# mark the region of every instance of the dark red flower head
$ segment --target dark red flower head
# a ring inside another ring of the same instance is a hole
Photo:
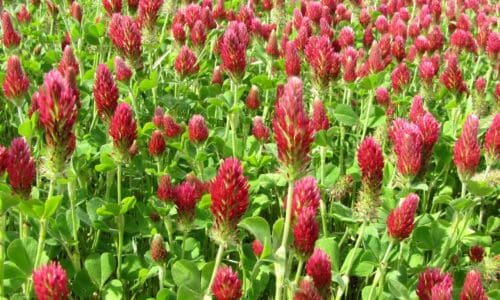
[[[112,16],[115,13],[121,13],[122,7],[122,0],[102,0],[103,7],[104,7],[108,16]]]
[[[481,274],[476,270],[472,270],[467,273],[463,288],[460,294],[460,300],[487,300],[488,297],[483,287],[481,280]]]
[[[312,254],[314,247],[315,243],[319,236],[319,224],[316,219],[317,209],[310,207],[306,207],[298,214],[297,222],[294,227],[293,232],[294,238],[294,242],[293,246],[299,254],[306,257]]]
[[[447,299],[451,299],[453,279],[449,273],[441,273],[440,268],[432,269],[427,268],[426,271],[420,274],[418,283],[416,293],[420,300]],[[445,296],[445,298],[439,298],[439,296]]]
[[[312,120],[314,128],[317,131],[324,130],[328,130],[330,127],[330,125],[326,111],[323,101],[320,100],[322,99],[317,98],[314,103],[313,105],[312,114]]]
[[[460,136],[454,146],[454,162],[460,175],[462,180],[465,180],[474,174],[479,163],[480,157],[480,148],[478,140],[479,119],[476,115],[472,114],[467,117]]]
[[[395,119],[389,131],[389,135],[394,145],[394,151],[397,157],[397,166],[398,170],[402,176],[407,177],[411,179],[417,175],[421,167],[422,151],[422,134],[418,126],[403,119]]]
[[[338,41],[341,48],[345,48],[349,46],[353,46],[355,39],[354,35],[354,31],[351,27],[347,26],[346,26],[342,28],[339,34]]]
[[[221,86],[223,85],[223,81],[224,81],[222,77],[222,73],[219,66],[215,66],[214,69],[212,76],[212,82],[213,84],[217,84]]]
[[[223,266],[218,269],[212,286],[212,290],[217,300],[236,300],[242,298],[241,282],[238,277],[238,272],[234,272],[229,266]]]
[[[157,129],[152,133],[152,137],[149,146],[149,151],[151,156],[161,156],[164,152],[166,148],[165,140],[164,139],[161,131]]]
[[[327,86],[329,82],[335,79],[338,75],[340,71],[340,56],[336,53],[334,51],[327,36],[318,37],[312,35],[309,39],[304,50],[306,60],[313,69],[315,77],[315,82],[321,87]]]
[[[123,82],[128,82],[132,75],[132,70],[120,56],[116,56],[114,60],[115,74],[116,81],[117,80]]]
[[[9,162],[8,149],[2,146],[0,146],[0,177],[3,176],[3,175],[7,169],[8,164]]]
[[[380,146],[372,137],[366,137],[363,141],[358,148],[358,155],[357,153],[358,164],[361,170],[362,178],[363,185],[376,196],[379,192],[381,187],[383,177],[384,159]]]
[[[167,256],[167,252],[163,238],[160,234],[155,234],[152,241],[151,246],[151,255],[154,261],[157,262],[164,262]]]
[[[76,2],[72,2],[70,10],[70,14],[77,22],[81,24],[83,14],[81,6],[75,1]]]
[[[287,42],[285,46],[285,70],[288,76],[289,77],[296,76],[300,76],[301,67],[301,63],[302,63],[299,55],[298,50],[294,42]]]
[[[118,104],[117,103],[119,96],[118,86],[116,84],[113,79],[112,73],[111,73],[106,64],[100,64],[97,69],[95,81],[95,85],[93,91],[94,96],[98,113],[101,119],[108,123],[113,115]]]
[[[195,49],[201,50],[206,42],[207,36],[206,30],[204,25],[202,21],[201,20],[197,20],[194,25],[192,29],[190,34],[192,45],[193,45]]]
[[[331,261],[329,257],[325,252],[318,248],[316,248],[306,264],[306,274],[312,277],[315,285],[322,295],[326,297],[330,294],[330,285],[332,280],[331,269]]]
[[[183,225],[187,226],[193,222],[195,218],[195,210],[197,201],[200,199],[196,184],[188,181],[185,181],[179,185],[175,187],[174,192],[174,202],[176,206],[180,221]]]
[[[247,28],[244,23],[238,22],[231,22],[228,27],[222,38],[221,46],[220,51],[221,49],[222,68],[230,75],[233,80],[238,81],[242,79],[246,68],[246,52],[249,42],[249,36]]]
[[[475,84],[476,90],[479,96],[484,96],[484,94],[486,83],[484,78],[483,77],[479,77],[476,81]]]
[[[172,30],[172,34],[177,44],[182,45],[185,43],[186,39],[186,33],[184,28],[184,24],[180,22],[173,22],[171,30]]]
[[[485,156],[488,164],[491,165],[496,162],[500,160],[500,114],[496,114],[487,132],[486,132],[484,144]]]
[[[189,75],[196,74],[199,70],[200,66],[197,62],[197,58],[195,54],[191,50],[187,45],[182,46],[178,55],[175,61],[175,68],[180,77],[183,78]]]
[[[215,218],[213,231],[216,242],[225,244],[231,242],[237,230],[237,225],[243,215],[247,211],[249,194],[248,178],[243,175],[243,170],[241,164],[237,158],[227,158],[221,165],[213,182],[211,183],[210,192],[212,200],[211,210]]]
[[[253,85],[252,86],[248,94],[246,101],[246,105],[248,109],[252,110],[256,110],[258,109],[260,105],[259,96],[259,91],[257,86]]]
[[[275,30],[273,30],[269,37],[268,42],[266,48],[266,53],[270,56],[274,58],[275,58],[279,57],[280,53],[278,47],[277,35]]]
[[[408,68],[406,64],[405,63],[401,63],[392,73],[391,78],[391,85],[395,93],[400,93],[404,87],[410,83],[410,73]]]
[[[268,141],[270,134],[269,128],[265,125],[263,120],[261,116],[256,116],[253,121],[253,126],[252,133],[255,138],[259,141],[265,143]]]
[[[156,27],[156,23],[158,18],[159,11],[163,3],[163,0],[140,0],[138,7],[138,13],[136,21],[138,23],[140,28],[145,28],[151,31]]]
[[[58,71],[64,76],[66,76],[68,69],[72,68],[76,73],[77,76],[79,73],[79,64],[74,55],[71,47],[69,45],[64,48],[64,49],[62,58],[58,66]]]
[[[390,97],[387,88],[383,87],[380,87],[376,89],[376,99],[380,106],[381,106],[387,109],[389,107],[390,101]]]
[[[415,193],[410,193],[400,205],[400,206],[392,210],[387,219],[387,227],[389,236],[399,241],[403,240],[409,237],[414,227],[414,220],[416,211],[418,207],[419,197]]]
[[[31,18],[31,17],[30,13],[25,4],[21,4],[20,6],[20,10],[16,13],[16,18],[18,19],[19,23],[26,23],[30,22]]]
[[[23,138],[14,138],[6,154],[5,151],[2,155],[4,163],[6,162],[6,166],[9,176],[9,181],[13,191],[13,193],[18,195],[25,199],[29,198],[31,192],[33,179],[34,181],[36,174],[34,159],[31,155],[29,147]]]
[[[179,125],[171,115],[167,114],[163,117],[163,126],[165,130],[165,135],[170,138],[174,138],[183,132],[184,129],[183,126]]]
[[[275,107],[275,116],[272,122],[273,130],[278,150],[278,159],[287,170],[287,176],[291,176],[291,178],[295,178],[306,169],[310,159],[308,155],[314,138],[314,129],[311,121],[305,112],[303,98],[302,81],[296,77],[290,77],[285,87],[283,97],[276,102]]]
[[[68,282],[66,272],[61,266],[59,262],[53,262],[48,265],[44,265],[33,271],[33,275],[32,276],[34,288],[38,300],[61,300],[68,299],[69,291],[67,286]]]
[[[23,71],[20,60],[17,56],[10,56],[7,63],[7,68],[4,80],[2,84],[4,95],[10,100],[17,106],[21,106],[24,98],[28,91],[29,87],[29,79]]]
[[[323,298],[320,294],[315,285],[313,281],[307,278],[305,278],[301,281],[300,288],[300,289],[296,291],[293,299],[296,300],[323,300]]]
[[[263,247],[264,247],[262,243],[257,239],[255,239],[252,243],[252,247],[254,254],[258,257],[260,257],[263,251]]]
[[[314,177],[310,176],[306,176],[296,182],[293,190],[292,205],[292,217],[295,221],[295,217],[301,214],[303,210],[307,208],[312,208],[315,212],[319,207],[321,196],[320,191],[316,181]]]
[[[469,250],[468,255],[471,261],[475,263],[479,263],[482,261],[483,261],[485,254],[484,248],[478,245],[474,246],[472,246]]]
[[[194,143],[201,143],[205,141],[208,137],[209,133],[208,132],[208,128],[205,122],[205,120],[203,116],[198,114],[194,114],[188,124],[189,135],[189,139]]]
[[[8,12],[4,10],[2,14],[2,18],[3,40],[3,45],[7,48],[11,48],[18,47],[22,38],[19,35],[15,30],[12,24],[11,18]]]
[[[486,47],[486,52],[491,60],[493,61],[497,59],[498,59],[500,51],[500,34],[497,32],[493,31],[489,33],[487,42]]]
[[[169,201],[173,201],[175,196],[174,190],[174,186],[171,179],[170,175],[166,174],[163,174],[160,180],[159,186],[157,192],[157,197],[161,200],[166,202]]]
[[[462,84],[462,74],[458,67],[458,59],[455,54],[451,54],[448,58],[447,66],[444,72],[440,75],[439,81],[449,90],[455,92],[459,92],[461,93],[466,91]]]
[[[133,117],[132,111],[130,107],[127,103],[120,103],[117,107],[111,119],[109,133],[113,140],[113,145],[115,152],[116,158],[120,161],[129,158],[130,155],[129,150],[133,145],[137,137],[137,124]]]
[[[141,33],[136,24],[130,16],[124,16],[115,12],[112,17],[109,27],[109,35],[112,42],[122,53],[122,54],[136,70],[141,70],[143,67],[141,55],[142,51]]]

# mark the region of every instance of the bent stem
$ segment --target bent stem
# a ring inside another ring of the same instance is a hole
[[[349,260],[345,274],[346,276],[346,280],[345,287],[346,285],[345,291],[347,292],[349,284],[349,274],[353,266],[354,261],[356,257],[356,252],[359,247],[364,234],[364,231],[366,226],[366,222],[363,222],[360,228],[359,227],[359,232],[357,240],[356,239],[355,245],[352,251],[353,251],[353,255],[351,255]],[[344,292],[341,288],[339,288],[336,295],[335,300],[340,300]]]
[[[375,288],[379,282],[380,279],[380,285],[378,289],[377,298],[378,300],[379,298],[383,288],[384,276],[385,278],[386,265],[389,255],[389,254],[392,249],[394,245],[394,240],[391,240],[391,241],[385,253],[379,268],[378,268],[372,284],[370,290],[369,296],[368,299],[372,299],[374,291],[375,293]]]
[[[214,267],[209,284],[205,293],[206,296],[209,296],[211,293],[211,288],[215,279],[216,274],[220,264],[221,263],[224,252],[224,248],[225,248],[223,244],[220,244],[218,249],[215,262]]]

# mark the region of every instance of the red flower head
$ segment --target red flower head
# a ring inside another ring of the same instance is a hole
[[[359,16],[359,23],[365,28],[370,24],[371,20],[371,16],[367,8],[363,8]]]
[[[201,20],[197,20],[194,25],[192,29],[190,34],[191,38],[191,41],[195,49],[202,49],[205,43],[207,38],[207,34],[203,23]]]
[[[196,74],[199,70],[199,65],[197,62],[197,58],[195,54],[189,49],[189,46],[182,46],[178,55],[175,61],[175,68],[180,77],[183,78],[189,75]]]
[[[93,90],[94,97],[96,102],[97,110],[100,117],[102,119],[106,122],[110,122],[109,121],[113,115],[118,104],[117,103],[119,95],[118,87],[114,81],[111,73],[106,64],[100,64],[97,69],[94,89]]]
[[[156,157],[156,156],[160,156],[164,153],[166,146],[162,133],[160,130],[157,129],[153,132],[152,137],[149,145],[149,149],[150,155]]]
[[[172,30],[172,34],[175,40],[179,45],[183,45],[185,43],[186,39],[186,33],[184,28],[184,24],[179,22],[174,22],[171,29]]]
[[[312,120],[314,128],[317,131],[324,130],[328,130],[330,126],[330,125],[326,111],[323,101],[320,100],[322,99],[317,98],[314,103],[313,105],[312,114]]]
[[[410,73],[408,68],[406,64],[405,63],[401,63],[392,73],[391,78],[391,85],[395,93],[400,93],[404,87],[405,86],[409,84],[410,80]]]
[[[165,261],[167,256],[167,252],[163,238],[160,234],[155,234],[152,241],[151,246],[151,255],[154,261],[156,262],[160,262],[160,263]]]
[[[218,269],[212,286],[212,290],[217,300],[236,300],[242,298],[241,282],[238,278],[238,272],[234,272],[229,266],[223,266]]]
[[[252,133],[257,140],[263,143],[265,143],[268,141],[270,134],[269,128],[265,125],[263,120],[261,116],[256,116],[253,121],[253,126]]]
[[[191,3],[185,9],[185,20],[187,25],[192,29],[196,21],[201,19],[202,14],[202,10],[201,6],[197,4]]]
[[[64,51],[64,49],[67,47],[65,46],[70,46],[71,44],[71,39],[70,35],[68,31],[66,31],[65,35],[61,42],[61,50]]]
[[[103,7],[104,7],[108,16],[112,16],[115,13],[121,13],[122,7],[122,0],[102,0]]]
[[[493,31],[489,33],[487,42],[486,47],[486,52],[491,60],[497,60],[500,52],[500,34],[497,32]]]
[[[468,253],[468,255],[471,261],[475,263],[479,263],[484,260],[483,259],[485,255],[484,248],[478,245],[471,247]]]
[[[409,116],[411,121],[415,123],[425,115],[426,111],[423,106],[423,100],[421,96],[419,95],[415,95],[413,99],[411,104]]]
[[[65,76],[64,77],[75,98],[75,101],[78,109],[81,107],[80,96],[80,90],[76,79],[77,73],[73,68],[69,68],[66,72]]]
[[[259,97],[259,91],[257,86],[253,85],[252,86],[248,94],[246,101],[246,105],[248,109],[252,110],[256,110],[258,109],[260,104]]]
[[[48,0],[45,0],[45,3],[47,7],[47,9],[50,14],[53,18],[57,18],[56,17],[59,12],[59,10],[57,6],[52,2]]]
[[[8,164],[9,162],[8,149],[2,146],[0,146],[0,177],[3,176],[3,175],[7,169]]]
[[[226,244],[232,240],[237,230],[237,225],[243,215],[247,211],[249,194],[248,177],[243,176],[243,170],[240,162],[234,158],[227,158],[222,164],[219,169],[216,177],[212,183],[210,189],[212,200],[211,210],[215,219],[213,231],[216,242]]]
[[[476,40],[476,42],[479,48],[483,50],[483,51],[486,50],[487,43],[488,37],[491,31],[490,26],[488,22],[487,22],[480,25],[478,23],[478,30]]]
[[[479,77],[476,81],[475,84],[476,90],[479,96],[484,96],[484,94],[486,83],[483,77]]]
[[[139,70],[143,68],[142,60],[141,56],[142,52],[142,48],[141,35],[140,31],[133,20],[130,16],[123,16],[120,14],[113,14],[109,27],[109,35],[112,42],[122,53],[123,55],[135,69]]]
[[[280,53],[279,49],[278,48],[278,44],[276,32],[277,31],[273,30],[269,37],[268,42],[266,48],[266,53],[270,56],[274,58],[275,58],[279,57]]]
[[[427,37],[429,41],[429,50],[430,52],[439,51],[443,48],[444,42],[444,36],[439,26],[435,25],[432,30],[428,35]]]
[[[21,38],[18,33],[14,30],[12,23],[11,18],[7,11],[3,11],[2,16],[3,39],[3,45],[7,48],[11,48],[18,47],[20,43],[21,39]]]
[[[320,249],[316,248],[306,264],[306,274],[312,277],[315,285],[322,295],[326,297],[330,294],[330,285],[332,280],[331,269],[331,261],[327,254]]]
[[[278,150],[278,159],[287,171],[287,176],[291,178],[295,178],[306,169],[310,159],[308,155],[314,138],[314,129],[311,121],[305,112],[303,98],[302,81],[296,77],[290,77],[285,87],[283,97],[276,102],[275,107],[275,118],[273,118],[272,125]]]
[[[75,136],[72,131],[77,118],[78,113],[74,91],[58,71],[50,71],[45,77],[43,85],[40,87],[37,102],[40,115],[40,122],[44,128],[46,133],[45,137],[49,148],[49,159],[46,161],[51,164],[50,169],[56,173],[61,173],[74,150],[75,144]]]
[[[28,77],[24,73],[19,58],[16,56],[10,56],[7,63],[7,68],[4,80],[2,84],[4,95],[10,100],[17,106],[21,106],[24,98],[29,88],[29,81]]]
[[[343,77],[344,81],[348,82],[352,82],[356,80],[357,76],[356,72],[356,68],[358,59],[358,54],[354,48],[350,47],[346,47],[346,48],[342,50],[341,62],[344,69],[344,73]]]
[[[163,118],[163,126],[165,130],[165,135],[170,138],[174,138],[183,132],[184,128],[176,122],[174,118],[170,115],[166,114]]]
[[[408,177],[411,179],[416,176],[419,172],[422,160],[422,134],[418,126],[403,119],[396,119],[389,130],[389,135],[394,145],[394,151],[397,157],[397,166],[398,170],[402,176]]]
[[[285,48],[285,70],[288,76],[289,77],[296,76],[300,76],[301,64],[301,59],[298,52],[297,48],[294,42],[287,42]]]
[[[417,127],[420,129],[422,136],[422,161],[420,171],[420,175],[424,175],[427,170],[435,143],[436,143],[439,137],[440,130],[441,124],[437,122],[431,113],[426,112],[423,117],[419,118],[416,122]]]
[[[71,3],[70,14],[77,22],[81,24],[83,12],[81,7],[76,1]]]
[[[316,212],[319,207],[321,197],[319,188],[316,181],[314,177],[310,176],[307,176],[295,182],[292,197],[292,218],[301,214],[304,209],[311,208]]]
[[[2,154],[4,163],[6,159],[6,166],[9,176],[9,180],[14,194],[18,195],[25,199],[29,198],[31,193],[32,183],[35,178],[36,174],[34,159],[32,158],[30,150],[26,142],[22,137],[13,139],[7,153]]]
[[[376,196],[380,191],[381,186],[383,177],[384,159],[380,146],[372,137],[366,137],[360,145],[358,149],[357,160],[358,158],[358,164],[361,170],[363,185]]]
[[[373,73],[379,72],[385,69],[386,65],[384,61],[383,60],[380,49],[379,44],[375,42],[372,45],[369,52],[368,63],[369,70],[372,74]]]
[[[391,48],[391,54],[395,57],[398,62],[402,62],[405,57],[406,57],[405,40],[399,35],[394,38]]]
[[[296,300],[323,300],[323,298],[318,291],[315,286],[314,282],[306,278],[301,281],[300,288],[301,289],[296,291],[293,299]]]
[[[167,202],[165,201],[170,201],[174,200],[175,195],[174,192],[174,186],[171,179],[170,175],[166,174],[163,174],[160,180],[160,183],[157,192],[157,197],[161,200]]]
[[[352,28],[348,26],[344,26],[340,31],[338,41],[341,48],[345,48],[349,46],[353,46],[355,40],[354,36],[354,32]]]
[[[448,59],[447,66],[445,70],[441,75],[439,79],[442,84],[449,90],[454,92],[457,91],[461,93],[466,91],[466,87],[464,91],[462,84],[462,74],[458,67],[458,60],[456,54],[451,54]]]
[[[262,243],[257,239],[255,239],[252,243],[252,247],[254,254],[258,257],[260,257],[263,251],[263,247],[264,247]]]
[[[116,158],[120,161],[129,158],[130,156],[129,150],[133,145],[137,137],[137,123],[133,119],[133,115],[130,106],[126,103],[120,103],[116,108],[115,112],[111,119],[109,133],[113,139],[113,145],[115,152]]]
[[[208,129],[203,116],[198,114],[194,114],[188,124],[189,135],[189,139],[194,143],[201,143],[205,141],[208,137],[209,133],[208,134]]]
[[[369,25],[365,30],[363,35],[363,39],[362,39],[364,47],[370,47],[375,39],[373,33],[373,29],[372,25]]]
[[[428,51],[430,47],[430,43],[428,39],[424,36],[420,35],[414,39],[414,44],[419,54],[422,55],[427,51]]]
[[[298,219],[293,231],[294,239],[294,247],[300,255],[305,256],[309,256],[313,251],[315,243],[319,236],[319,224],[316,217],[317,210],[311,207],[305,207],[298,216]]]
[[[485,152],[485,156],[488,164],[491,165],[496,161],[500,160],[500,114],[496,114],[485,136],[484,146]]]
[[[222,73],[219,66],[215,66],[214,69],[212,76],[212,82],[213,84],[217,84],[221,86],[223,85],[223,81],[224,81],[222,77]]]
[[[227,72],[235,82],[242,79],[246,68],[246,52],[249,42],[249,36],[246,25],[240,22],[231,22],[228,27],[222,38],[221,47],[221,57],[223,70]]]
[[[409,237],[414,227],[414,220],[416,211],[418,207],[419,197],[415,193],[410,193],[400,205],[400,206],[392,210],[387,219],[387,227],[389,236],[399,241],[403,240]]]
[[[20,9],[16,14],[17,20],[18,18],[19,23],[27,23],[31,20],[31,16],[25,4],[21,4]]]
[[[217,0],[216,3],[216,5],[213,10],[213,14],[214,18],[218,20],[222,20],[226,18],[225,3],[225,1],[223,0]]]
[[[488,296],[484,290],[481,280],[481,276],[478,270],[472,270],[467,273],[463,288],[460,294],[460,300],[487,300]]]
[[[472,53],[476,53],[477,51],[477,45],[475,40],[470,31],[466,31],[461,29],[458,29],[451,34],[450,39],[450,45],[451,45],[454,52],[458,53],[462,50],[466,50]]]
[[[159,11],[163,3],[163,0],[140,0],[138,7],[138,13],[136,22],[138,23],[140,28],[145,28],[148,30],[153,31],[156,26]]]
[[[451,296],[453,279],[449,273],[441,273],[441,270],[438,268],[431,270],[427,267],[426,271],[420,274],[416,293],[420,300],[445,299],[451,299]],[[443,295],[443,291],[449,298],[434,298],[438,296]]]
[[[457,168],[459,174],[462,180],[465,180],[474,174],[479,163],[480,157],[480,147],[478,141],[479,119],[476,115],[472,114],[467,117],[460,136],[454,146],[454,162]]]
[[[436,69],[435,71],[434,65],[431,60],[426,57],[421,61],[419,68],[419,71],[420,77],[425,85],[428,87],[432,86],[434,76],[436,73]]]
[[[44,265],[33,271],[32,279],[33,279],[34,288],[36,295],[39,300],[59,300],[68,299],[69,291],[67,287],[68,282],[66,272],[61,266],[59,262],[52,262],[48,265]]]
[[[115,77],[117,81],[124,82],[128,82],[132,75],[132,70],[120,56],[116,56],[114,60],[115,73]]]
[[[210,189],[210,183],[208,182],[202,182],[197,176],[192,173],[188,173],[190,174],[186,175],[185,181],[195,185],[196,191],[196,197],[197,199],[201,199],[204,194],[209,193]]]
[[[182,225],[187,226],[193,222],[195,218],[195,212],[196,204],[200,197],[198,192],[196,184],[186,181],[181,184],[175,187],[174,192],[174,202],[176,206],[180,221]]]
[[[390,102],[390,97],[387,88],[384,87],[380,87],[376,89],[376,99],[380,106],[384,107],[386,110],[389,106]]]
[[[67,73],[69,68],[71,68],[75,71],[77,76],[79,73],[79,64],[74,55],[71,47],[69,45],[64,48],[64,49],[62,58],[58,66],[58,71],[65,77]]]
[[[307,61],[313,69],[315,76],[315,81],[319,86],[323,87],[327,86],[329,82],[335,79],[338,75],[340,71],[340,56],[336,53],[334,51],[327,36],[318,37],[313,35],[308,41],[304,51],[305,56]]]
[[[217,27],[211,8],[207,7],[203,7],[202,14],[202,21],[204,26],[208,31]],[[210,4],[211,6],[211,1]]]

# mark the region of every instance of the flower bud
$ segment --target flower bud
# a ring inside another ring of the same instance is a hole
[[[167,256],[167,252],[163,238],[160,234],[155,234],[152,241],[151,246],[151,255],[154,261],[158,263],[161,263],[165,261]]]

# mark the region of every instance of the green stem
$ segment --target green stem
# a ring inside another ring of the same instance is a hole
[[[189,232],[188,230],[185,230],[183,236],[181,251],[181,259],[185,258],[184,257],[185,251],[186,240],[188,236]]]
[[[20,125],[24,123],[24,114],[23,114],[21,106],[17,106],[17,110],[19,119],[19,123]]]
[[[207,296],[211,294],[211,288],[213,284],[215,277],[217,273],[218,268],[222,260],[222,259],[224,252],[224,248],[225,248],[223,244],[220,244],[216,255],[216,258],[213,271],[211,277],[209,284],[205,293]]]
[[[344,175],[345,171],[344,162],[344,149],[345,131],[345,127],[342,125],[340,125],[340,147],[339,152],[340,150],[339,159],[339,170],[340,168],[339,174],[340,176]]]
[[[322,146],[320,148],[320,158],[321,162],[320,167],[320,182],[322,186],[324,186],[325,174],[326,149],[326,147]],[[322,198],[320,201],[320,209],[322,225],[323,233],[324,237],[328,236],[327,226],[326,211],[326,206],[325,202]]]
[[[389,254],[392,249],[394,245],[394,240],[391,240],[391,241],[385,253],[379,268],[378,268],[372,284],[370,290],[369,296],[368,299],[373,299],[374,292],[376,287],[380,279],[380,287],[379,287],[377,299],[379,299],[382,291],[384,278],[386,269],[386,265],[389,255]]]
[[[360,228],[359,229],[359,233],[353,249],[353,255],[351,255],[349,260],[345,274],[346,276],[346,281],[347,281],[345,285],[346,287],[345,291],[347,292],[349,284],[349,274],[353,266],[354,261],[356,257],[356,252],[359,247],[363,237],[365,228],[366,226],[366,222],[363,222]],[[339,288],[336,295],[335,300],[340,300],[344,292],[343,290]]]
[[[4,297],[4,287],[3,283],[4,275],[4,271],[5,251],[5,236],[6,222],[6,218],[5,214],[1,214],[0,217],[0,297]]]
[[[159,289],[161,290],[163,288],[163,284],[165,276],[165,262],[162,262],[160,266],[159,267],[158,273],[159,283]]]
[[[122,253],[123,249],[124,227],[124,215],[120,215],[116,218],[118,230],[118,243],[117,266],[117,279],[121,278]],[[121,206],[121,165],[122,164],[118,163],[117,168],[117,201],[119,206]]]
[[[136,117],[137,123],[137,125],[140,129],[140,125],[139,110],[137,106],[136,100],[134,96],[133,91],[130,85],[133,83],[129,83],[128,87],[129,97]],[[155,106],[156,108],[156,105]]]
[[[238,114],[234,111],[237,105],[238,97],[238,85],[236,82],[232,82],[233,90],[234,88],[233,95],[233,104],[231,110],[231,111],[228,116],[231,129],[232,143],[232,151],[233,157],[237,158],[236,153],[236,130]]]
[[[297,269],[294,282],[296,287],[297,286],[298,286],[299,281],[302,271],[304,263],[304,259],[301,257],[299,260]]]
[[[35,269],[36,269],[40,266],[43,250],[45,240],[46,232],[46,225],[47,225],[46,221],[44,217],[40,218],[40,223],[39,236],[37,250],[35,259],[34,268]],[[49,199],[53,196],[54,190],[55,180],[51,180],[50,183],[47,199]]]
[[[72,229],[73,239],[75,244],[74,249],[75,253],[72,256],[72,260],[75,271],[80,271],[80,255],[78,243],[78,233],[77,222],[75,196],[75,182],[72,180],[70,180],[67,185],[68,191],[68,196],[70,201],[70,205],[72,222]]]
[[[167,213],[164,219],[164,224],[167,231],[167,236],[171,250],[172,250],[174,246],[173,241],[173,231],[172,224],[170,218],[169,211],[170,213],[170,206],[168,206],[167,209]]]
[[[369,91],[368,104],[368,108],[367,108],[363,126],[362,136],[361,137],[361,142],[364,138],[368,127],[368,121],[373,100],[373,91],[371,90]]]

